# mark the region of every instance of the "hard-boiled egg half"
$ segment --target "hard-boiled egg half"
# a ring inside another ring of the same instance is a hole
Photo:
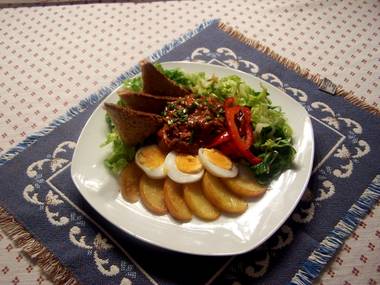
[[[141,148],[136,152],[135,159],[136,164],[151,178],[156,179],[161,179],[167,176],[174,181],[181,184],[192,183],[200,180],[203,176],[205,169],[214,176],[222,178],[232,178],[238,175],[238,167],[229,158],[219,151],[215,149],[200,148],[197,155],[184,154],[173,151],[169,152],[166,156],[157,145],[149,145]]]
[[[204,173],[203,167],[198,157],[199,156],[195,156],[187,154],[181,154],[173,151],[168,153],[165,159],[165,166],[167,173],[168,177],[174,181],[181,184],[195,182],[201,179]]]
[[[141,148],[136,152],[135,159],[136,164],[145,172],[148,177],[155,179],[161,179],[165,177],[166,173],[164,165],[165,159],[165,155],[160,149],[157,145],[150,145]]]
[[[215,149],[199,148],[198,155],[200,160],[203,166],[208,172],[217,177],[226,178],[232,178],[238,175],[238,168],[235,163],[232,162],[229,158],[219,151]]]

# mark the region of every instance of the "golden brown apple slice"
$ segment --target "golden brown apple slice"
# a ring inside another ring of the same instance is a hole
[[[247,167],[240,165],[239,168],[239,173],[237,177],[231,178],[222,178],[221,181],[234,193],[242,197],[257,197],[262,195],[267,191],[267,186],[258,183],[255,178],[253,174]]]
[[[182,185],[175,182],[166,177],[164,185],[164,198],[165,204],[171,216],[176,219],[183,222],[189,222],[192,218],[192,214],[190,210],[186,204],[183,196],[183,192]]]
[[[247,202],[237,196],[227,189],[227,187],[216,177],[207,172],[206,172],[202,180],[202,186],[203,192],[207,199],[216,207],[220,210],[228,213],[235,214],[241,214],[245,212],[248,206]]]
[[[123,198],[127,201],[133,203],[137,202],[139,199],[139,183],[140,179],[143,174],[142,170],[133,162],[131,162],[124,168],[120,174],[119,179],[120,191],[122,195]]]
[[[197,182],[189,184],[185,184],[183,188],[184,192],[184,199],[188,207],[189,207],[193,214],[202,219],[210,221],[218,219],[220,215],[220,211],[211,204],[204,195],[202,191],[202,187],[201,182]]]
[[[149,178],[145,173],[140,179],[139,188],[140,192],[141,200],[144,206],[153,213],[158,215],[162,215],[167,213],[167,209],[164,200],[164,193],[163,189],[164,179],[153,179]]]

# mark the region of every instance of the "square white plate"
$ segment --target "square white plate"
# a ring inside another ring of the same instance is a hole
[[[286,220],[295,208],[307,185],[311,174],[314,152],[314,141],[312,125],[308,114],[301,105],[281,90],[258,78],[240,71],[210,64],[183,62],[168,62],[162,64],[164,68],[180,68],[187,72],[204,72],[208,75],[214,74],[220,77],[230,75],[238,75],[248,84],[256,90],[260,90],[260,83],[268,89],[273,105],[280,106],[293,130],[294,146],[297,152],[294,162],[294,167],[284,172],[275,180],[271,182],[269,189],[262,198],[249,202],[248,210],[242,215],[235,217],[223,215],[217,220],[212,222],[207,222],[194,218],[189,223],[180,223],[172,219],[169,215],[157,216],[152,214],[144,208],[140,202],[132,204],[124,201],[119,193],[117,180],[105,167],[103,161],[110,151],[108,147],[99,147],[104,141],[108,131],[105,119],[105,112],[101,104],[92,114],[81,133],[74,153],[71,168],[72,178],[79,191],[91,206],[109,221],[127,233],[139,239],[154,245],[179,252],[203,255],[229,255],[243,253],[257,247],[270,237]],[[104,102],[116,102],[118,98],[115,91]]]

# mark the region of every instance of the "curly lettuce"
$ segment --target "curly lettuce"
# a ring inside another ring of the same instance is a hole
[[[143,84],[141,76],[139,76],[123,81],[123,86],[124,88],[134,92],[138,92],[142,91]]]

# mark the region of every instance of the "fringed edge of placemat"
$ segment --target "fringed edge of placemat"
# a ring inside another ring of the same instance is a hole
[[[344,217],[325,238],[315,250],[311,254],[291,280],[290,284],[299,285],[310,285],[314,279],[317,278],[325,266],[344,242],[351,234],[357,226],[361,219],[365,217],[375,204],[380,198],[380,175],[377,175],[368,188],[363,193],[359,199],[349,210]],[[254,39],[247,37],[237,30],[221,22],[220,22],[217,27],[226,33],[230,36],[237,39],[247,45],[260,51],[299,75],[313,82],[319,87],[323,84],[324,78],[320,75],[312,72],[308,69],[302,68],[299,64],[284,57],[274,51],[269,47]],[[380,110],[368,104],[354,95],[353,91],[346,91],[341,85],[337,85],[335,94],[343,97],[350,103],[375,115],[380,116]]]
[[[298,271],[294,276],[290,284],[299,285],[308,285],[312,283],[313,279],[317,278],[324,267],[331,259],[344,242],[351,234],[360,222],[368,213],[380,198],[380,174],[375,177],[370,185],[363,193],[358,200],[348,211],[344,217],[324,239],[320,244],[318,248],[314,250]]]
[[[21,248],[31,259],[37,263],[40,267],[55,284],[70,285],[74,285],[79,284],[70,271],[64,267],[56,257],[44,246],[37,240],[20,224],[4,209],[0,207],[0,227],[9,238],[15,243],[16,247]]]
[[[256,49],[262,52],[281,64],[285,66],[285,67],[310,80],[316,84],[320,87],[325,79],[324,77],[316,73],[312,73],[309,69],[303,68],[297,63],[287,58],[282,56],[274,51],[269,47],[263,44],[259,41],[255,39],[247,37],[239,31],[221,22],[218,24],[218,28],[226,33],[230,36],[235,38],[247,45]],[[344,89],[341,85],[337,85],[335,94],[343,97],[349,102],[356,106],[365,110],[375,115],[380,116],[380,110],[375,107],[370,105],[356,96],[353,91],[348,91]]]
[[[15,242],[16,246],[22,248],[23,251],[33,259],[35,259],[44,272],[48,274],[51,279],[57,283],[66,285],[79,284],[75,279],[70,279],[67,274],[67,281],[65,278],[65,272],[70,273],[49,250],[38,241],[23,227],[4,209],[0,206],[0,226],[11,240]],[[33,144],[40,138],[47,135],[61,125],[69,121],[85,110],[91,105],[96,104],[111,93],[123,83],[123,81],[136,75],[141,71],[139,65],[135,65],[126,72],[122,74],[107,87],[102,88],[81,101],[77,106],[73,106],[63,115],[54,120],[48,126],[37,132],[29,136],[15,147],[11,149],[4,154],[0,156],[0,166],[11,160],[26,149]],[[200,24],[194,29],[185,33],[178,38],[165,45],[148,57],[150,61],[155,61],[164,55],[168,53],[186,41],[190,39],[211,25],[219,22],[219,19],[211,19]]]
[[[135,65],[128,71],[122,74],[107,87],[102,88],[88,97],[80,101],[78,105],[72,107],[63,115],[54,120],[46,127],[32,134],[14,147],[9,150],[4,154],[0,156],[0,166],[11,160],[34,143],[40,138],[48,134],[59,126],[69,121],[78,114],[86,110],[89,106],[97,103],[101,100],[106,97],[122,84],[123,81],[133,76],[137,75],[140,71],[139,65]],[[213,20],[205,21],[192,30],[180,36],[180,37],[165,45],[160,49],[154,52],[149,58],[151,61],[155,61],[197,34],[209,26],[219,22],[219,19],[211,19]]]

